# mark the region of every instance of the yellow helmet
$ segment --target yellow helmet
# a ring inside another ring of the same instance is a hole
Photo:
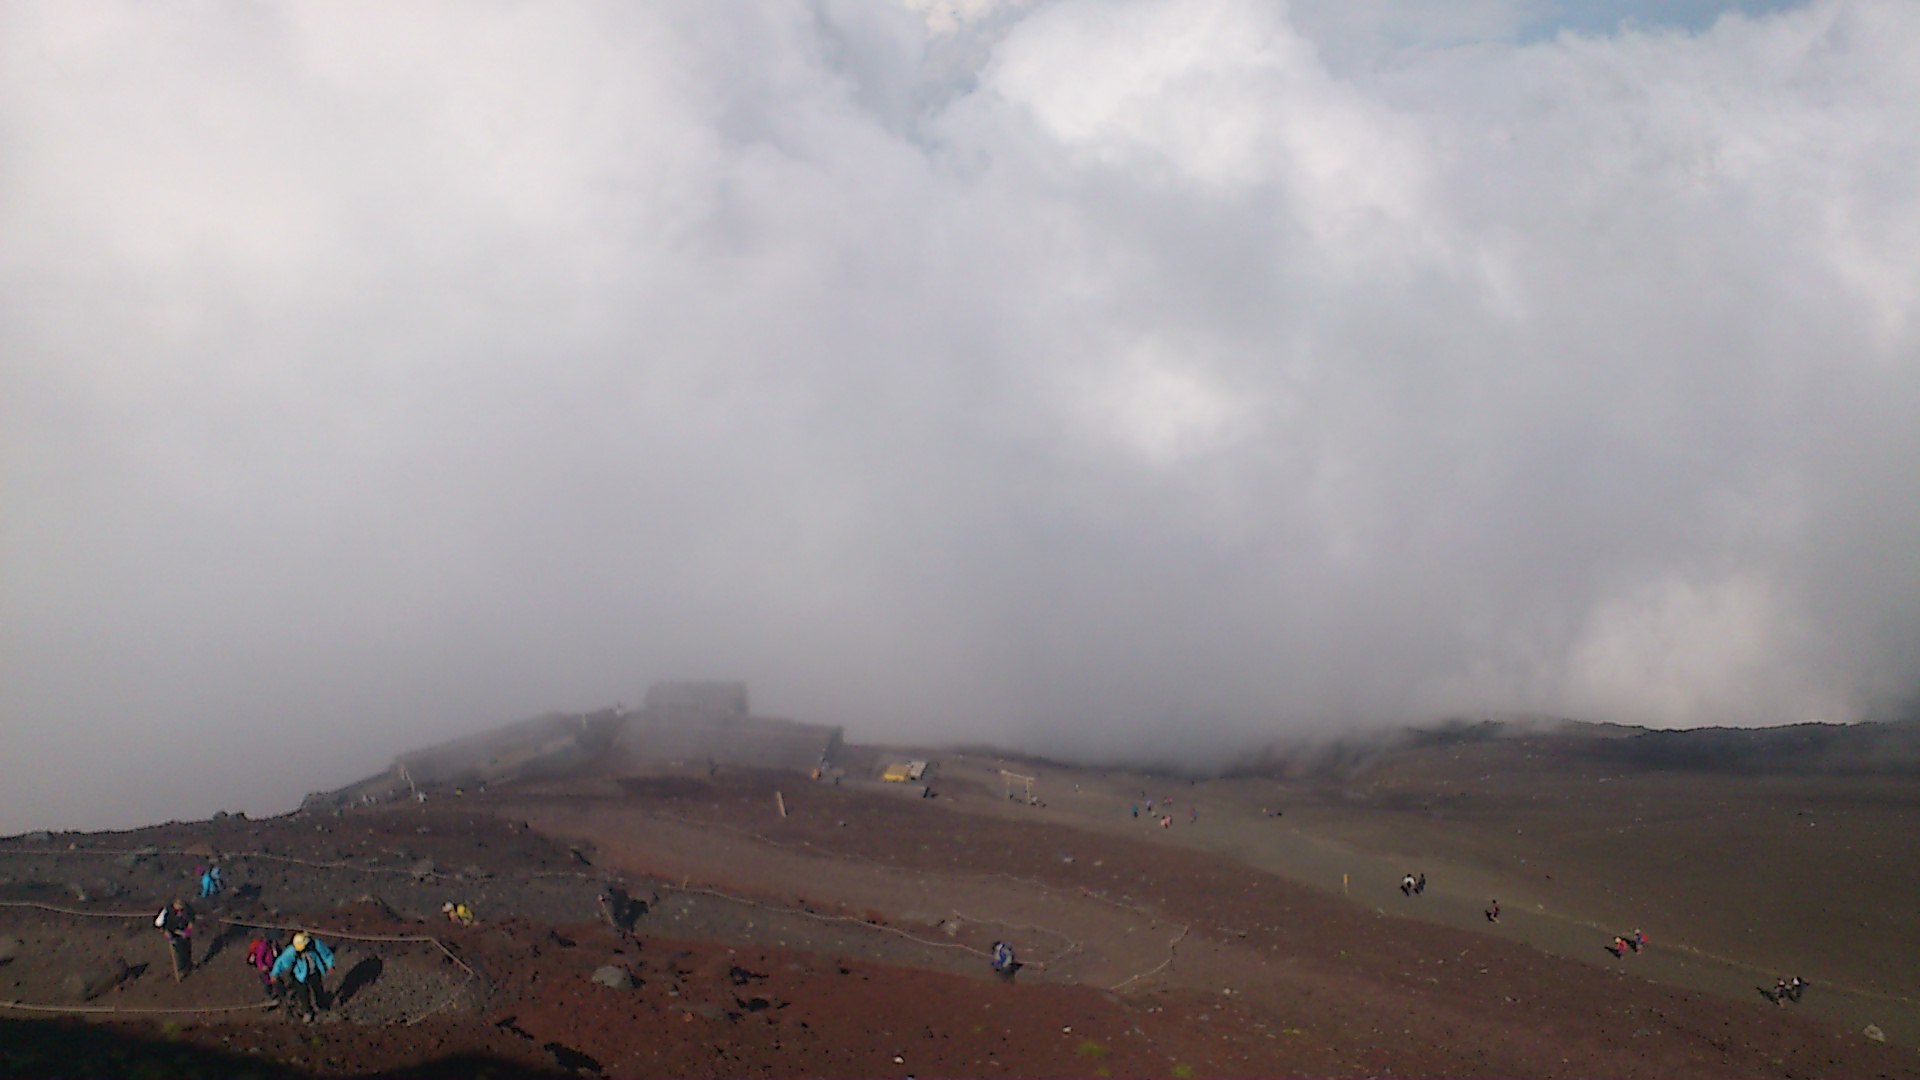
[[[302,932],[297,932],[292,939],[292,946],[297,953],[306,950],[311,940],[308,934]]]

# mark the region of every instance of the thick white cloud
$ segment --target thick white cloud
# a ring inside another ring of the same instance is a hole
[[[14,3],[0,13],[0,751],[24,779],[0,792],[0,826],[283,806],[430,737],[539,710],[631,699],[655,676],[742,675],[769,709],[849,722],[856,737],[999,738],[1051,750],[1206,753],[1300,726],[1418,719],[1446,710],[1543,710],[1650,723],[1757,723],[1846,714],[1912,688],[1920,669],[1920,194],[1920,12],[1905,3],[1830,4],[1596,33],[1552,29],[1542,4],[1415,5],[1060,3],[206,8]]]

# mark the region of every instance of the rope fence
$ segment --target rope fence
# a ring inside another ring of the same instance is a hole
[[[257,851],[224,851],[211,855],[205,850],[142,848],[43,849],[0,848],[0,855],[72,857],[162,856],[215,859],[232,864],[250,859],[368,874],[396,874],[424,881],[462,876],[402,867],[372,866],[345,860],[317,860]],[[737,904],[828,922],[841,922],[896,936],[929,948],[956,950],[986,959],[990,952],[958,942],[935,940],[856,916],[816,912],[800,906],[765,901],[704,886],[683,883],[661,886],[667,891],[705,895]],[[1053,928],[970,916],[955,910],[954,917],[971,922],[1045,934],[1066,943],[1058,952],[1033,964],[1041,972],[1087,950],[1081,942]],[[485,981],[438,938],[427,935],[359,935],[313,928],[314,933],[346,940],[431,943],[468,975],[468,982]],[[719,822],[703,822],[676,814],[660,814],[688,826],[724,830],[772,847],[798,851],[803,845],[786,844],[756,831]],[[1047,882],[1000,872],[960,872],[945,876],[984,882],[1005,880],[1033,889],[1056,894],[1067,890]],[[96,912],[33,901],[0,901],[0,906],[34,908],[88,918],[151,918],[141,913]],[[1072,893],[1157,922],[1159,917],[1144,907],[1122,903],[1079,886]],[[1174,961],[1174,948],[1191,929],[1184,923],[1180,927],[1164,961],[1109,988],[1115,991],[1167,968]],[[567,878],[600,883],[609,876],[570,870],[533,870],[520,875],[529,878]],[[1,1001],[0,1006],[45,1011],[95,1011],[115,1009],[109,1006],[37,1006]],[[852,851],[830,856],[865,862],[884,870],[897,871],[902,868]],[[293,930],[300,928],[216,917],[216,922],[258,929]],[[159,1012],[234,1011],[266,1007],[251,1005],[196,1010],[155,1009]],[[443,1003],[407,1023],[415,1023],[449,1004],[465,986],[464,982]]]
[[[409,1027],[450,1004],[473,981],[486,981],[442,941],[432,935],[376,935],[302,925],[298,926],[255,922],[213,915],[212,921],[218,924],[253,929],[305,932],[323,938],[370,942],[431,944],[467,975],[467,979],[453,989],[439,1005],[406,1022]],[[0,1002],[0,1008],[52,1013],[115,1013],[194,1014],[265,1010],[270,1003],[260,1002],[245,1005],[182,1007],[141,1006],[43,1005],[9,1000]],[[0,900],[0,907],[38,909],[70,916],[150,921],[153,917],[143,912],[97,912],[34,901]]]

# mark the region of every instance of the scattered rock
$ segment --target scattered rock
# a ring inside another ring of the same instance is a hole
[[[24,940],[17,938],[0,939],[0,966],[10,962],[19,956],[24,947]]]
[[[591,978],[594,983],[618,990],[630,990],[634,988],[633,976],[625,969],[611,964],[595,970]]]
[[[408,870],[415,878],[423,880],[431,878],[436,875],[437,866],[434,860],[428,857],[415,862]]]
[[[123,982],[131,976],[132,971],[124,960],[115,959],[107,964],[70,975],[64,981],[63,985],[70,996],[79,1001],[90,1001]]]
[[[1863,1030],[1863,1035],[1869,1039],[1878,1042],[1886,1042],[1886,1037],[1884,1033],[1877,1025],[1869,1024]]]

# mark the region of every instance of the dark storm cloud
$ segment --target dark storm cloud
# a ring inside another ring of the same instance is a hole
[[[1361,25],[1331,6],[1056,4],[444,8],[9,6],[0,19],[0,467],[4,467],[4,752],[13,766],[0,826],[286,805],[427,739],[538,711],[634,700],[653,677],[745,676],[763,709],[849,723],[854,737],[992,738],[1055,751],[1200,753],[1304,726],[1417,719],[1451,710],[1540,710],[1658,724],[1841,718],[1913,682],[1920,617],[1920,373],[1915,340],[1920,19],[1904,4],[1817,5],[1770,15],[1544,34],[1538,4],[1461,5],[1442,26],[1410,8]]]

